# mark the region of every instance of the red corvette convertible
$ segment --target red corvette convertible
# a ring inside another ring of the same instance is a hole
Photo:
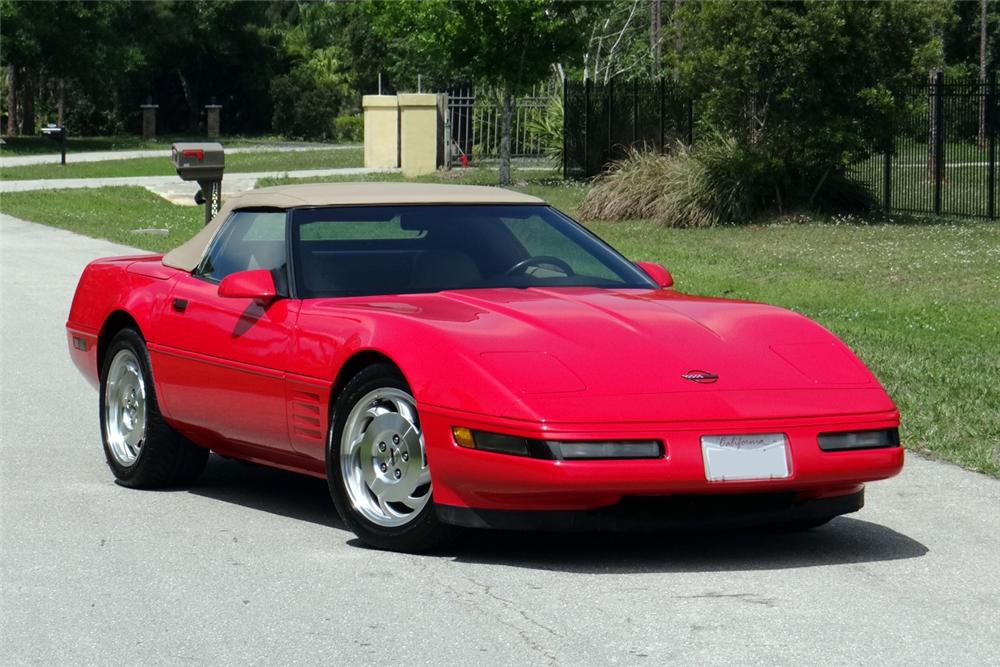
[[[415,184],[353,183],[277,187],[232,197],[212,222],[188,242],[168,254],[110,258],[91,262],[81,277],[66,326],[73,362],[99,390],[100,425],[107,462],[120,484],[138,488],[191,484],[203,469],[208,451],[324,478],[341,517],[363,541],[383,549],[420,550],[438,542],[452,526],[547,529],[658,529],[688,525],[813,527],[863,506],[864,482],[890,477],[902,467],[897,410],[876,379],[845,345],[824,328],[792,312],[761,304],[692,296],[671,289],[671,275],[659,265],[628,261],[580,225],[535,197],[495,188]]]

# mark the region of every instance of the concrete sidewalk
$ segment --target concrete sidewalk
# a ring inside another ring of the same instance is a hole
[[[170,149],[158,149],[156,150],[131,150],[115,151],[67,152],[67,163],[77,163],[160,157],[170,159]],[[336,145],[320,144],[275,144],[267,145],[225,148],[225,154],[272,152],[299,152],[325,150],[341,150],[362,148],[361,144],[340,144]],[[15,156],[0,156],[0,168],[45,164],[60,164],[61,157],[59,153],[46,154]]]
[[[95,178],[19,180],[12,181],[0,180],[0,193],[45,190],[95,188],[122,186],[141,186],[162,195],[166,192],[176,192],[183,196],[193,196],[199,187],[193,182],[184,183],[175,175],[158,176]],[[255,186],[258,179],[287,177],[296,178],[335,176],[346,176],[398,172],[398,169],[375,169],[359,167],[240,173],[226,173],[223,182],[223,194],[231,194],[251,189]]]

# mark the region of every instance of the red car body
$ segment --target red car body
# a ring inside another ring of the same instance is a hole
[[[218,296],[219,287],[162,263],[158,254],[97,260],[83,271],[66,326],[72,361],[96,388],[108,338],[123,325],[135,326],[147,344],[161,412],[168,423],[194,443],[222,454],[318,477],[327,476],[325,457],[331,407],[346,379],[371,359],[388,359],[401,370],[416,399],[433,480],[433,502],[444,521],[473,526],[505,525],[500,512],[540,517],[554,511],[582,513],[616,506],[625,498],[781,495],[795,503],[838,498],[851,500],[845,512],[859,508],[863,482],[890,477],[900,471],[904,456],[900,446],[825,452],[816,444],[821,433],[895,429],[900,421],[896,407],[864,364],[830,332],[799,314],[761,304],[687,295],[668,288],[612,289],[587,287],[467,289],[432,293],[261,301]],[[452,434],[457,426],[547,441],[630,440],[653,439],[663,443],[663,456],[653,460],[542,460],[460,447]],[[781,433],[787,438],[790,470],[784,479],[709,481],[700,440],[705,435]]]

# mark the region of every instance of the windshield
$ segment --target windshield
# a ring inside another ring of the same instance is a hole
[[[416,205],[412,206],[371,206],[298,209],[291,212],[293,261],[297,292],[301,298],[429,292],[469,288],[590,286],[613,288],[647,288],[655,286],[643,272],[577,223],[546,205]]]

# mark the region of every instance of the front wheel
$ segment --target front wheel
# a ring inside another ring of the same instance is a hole
[[[349,381],[335,403],[331,419],[327,448],[327,475],[331,495],[339,513],[351,530],[364,542],[379,549],[413,552],[426,550],[440,544],[448,529],[437,520],[432,501],[430,470],[414,398],[399,371],[386,364],[377,364],[362,370]]]

